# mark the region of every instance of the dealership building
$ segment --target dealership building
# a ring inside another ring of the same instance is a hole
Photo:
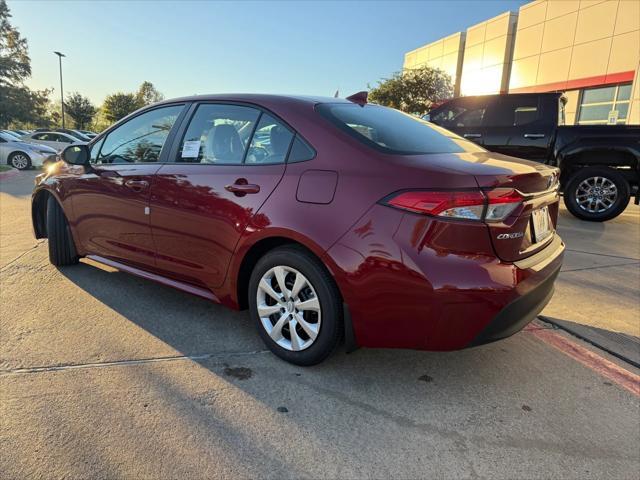
[[[538,0],[521,6],[517,13],[507,12],[406,53],[404,60],[404,70],[425,66],[441,68],[451,76],[456,96],[508,93],[545,92],[563,91],[567,99],[566,110],[566,124],[640,124],[640,0]]]

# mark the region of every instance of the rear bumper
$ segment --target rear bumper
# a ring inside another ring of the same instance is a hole
[[[554,283],[561,267],[559,266],[553,273],[540,283],[535,286],[527,293],[508,304],[475,338],[468,346],[471,347],[489,343],[506,338],[520,331],[538,315],[549,302],[554,292]]]
[[[553,285],[561,267],[565,246],[558,235],[541,251],[520,261],[510,263],[499,260],[494,253],[485,226],[462,222],[441,222],[414,215],[405,215],[399,223],[393,220],[388,208],[384,211],[366,216],[328,252],[339,268],[335,276],[348,309],[357,346],[380,348],[402,348],[441,351],[458,350],[504,338],[519,331],[543,309],[553,295]],[[475,251],[464,250],[470,244]]]

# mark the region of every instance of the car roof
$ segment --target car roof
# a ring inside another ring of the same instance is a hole
[[[353,103],[345,99],[331,97],[317,96],[293,95],[257,94],[243,93],[235,94],[231,93],[229,94],[218,94],[196,95],[169,99],[159,102],[154,105],[159,105],[180,102],[218,101],[242,102],[260,104],[267,103],[272,104],[276,103],[289,104],[299,104],[304,103],[313,105],[321,103]]]

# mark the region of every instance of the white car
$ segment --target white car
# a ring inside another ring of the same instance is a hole
[[[10,165],[20,170],[28,169],[32,166],[39,167],[47,163],[56,161],[56,150],[48,146],[29,143],[19,140],[5,132],[0,132],[0,163]]]
[[[35,132],[23,136],[19,139],[25,142],[37,144],[46,145],[56,150],[56,152],[61,152],[63,149],[72,144],[85,144],[76,138],[66,133],[53,131],[41,131],[39,132]]]

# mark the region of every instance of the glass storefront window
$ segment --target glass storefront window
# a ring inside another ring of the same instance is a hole
[[[578,124],[608,124],[611,112],[617,112],[617,124],[625,124],[627,118],[631,93],[631,84],[623,84],[582,90],[581,99],[578,112]]]

